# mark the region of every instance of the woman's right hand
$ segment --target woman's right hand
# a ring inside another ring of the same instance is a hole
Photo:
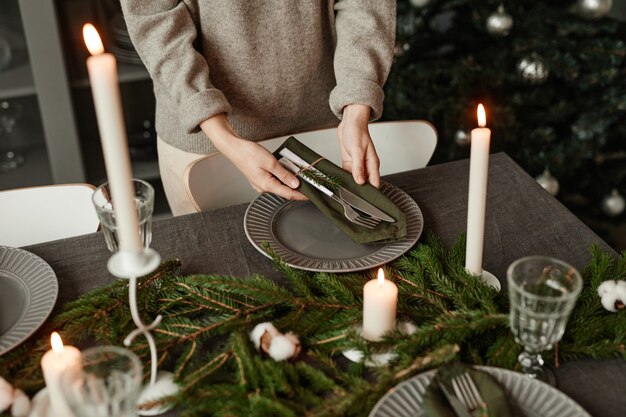
[[[306,200],[305,196],[296,190],[299,185],[299,181],[293,174],[280,164],[277,160],[267,149],[256,143],[238,138],[231,138],[226,149],[220,151],[239,169],[248,180],[254,189],[259,192],[270,192],[290,200]]]
[[[295,189],[299,186],[299,181],[292,173],[282,166],[270,152],[259,144],[240,138],[232,128],[224,114],[220,114],[207,119],[199,125],[219,151],[231,161],[242,173],[257,192],[269,192],[290,200],[306,200],[306,197]]]

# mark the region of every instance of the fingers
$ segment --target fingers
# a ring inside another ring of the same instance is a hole
[[[307,200],[306,196],[293,189],[299,187],[299,182],[295,175],[281,165],[269,151],[258,144],[240,139],[232,142],[234,151],[225,154],[237,167],[244,175],[254,189],[258,192],[270,192],[290,200]]]
[[[365,158],[365,153],[363,149],[357,146],[358,147],[353,148],[351,154],[352,159],[351,162],[351,168],[352,174],[354,179],[357,184],[365,184],[365,164],[364,166]]]
[[[368,148],[366,157],[365,164],[367,170],[368,178],[368,182],[375,187],[378,188],[380,187],[380,174],[379,170],[380,166],[380,162],[376,152],[373,146]]]
[[[342,159],[342,167],[345,171],[350,172],[352,172],[352,160],[350,159]]]
[[[281,182],[286,185],[294,189],[296,189],[299,185],[299,181],[293,173],[288,170],[277,161],[275,161],[269,168],[269,172]]]
[[[308,198],[294,188],[299,187],[299,181],[293,173],[292,173],[275,160],[273,160],[267,170],[267,176],[262,187],[263,191],[270,192],[286,199],[291,200],[305,200]]]
[[[358,123],[352,123],[344,121],[338,126],[338,134],[341,148],[343,169],[352,173],[354,180],[357,184],[363,184],[367,181],[375,187],[380,187],[379,160],[376,151],[371,139],[366,122],[362,125]]]
[[[299,181],[296,176],[276,161],[272,165],[270,173],[274,176],[271,176],[266,183],[266,190],[289,200],[305,200],[308,198],[294,188],[299,187]]]
[[[380,162],[374,147],[370,144],[365,151],[353,149],[351,154],[344,154],[342,160],[342,166],[344,170],[352,172],[354,180],[359,184],[364,184],[366,179],[372,185],[378,188],[380,185],[380,177],[379,170]],[[358,181],[360,177],[362,181]],[[359,157],[356,155],[362,155]]]
[[[288,187],[276,178],[271,176],[264,184],[264,191],[272,193],[289,200],[305,200],[308,198],[301,193]]]

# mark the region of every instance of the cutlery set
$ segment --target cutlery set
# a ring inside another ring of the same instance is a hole
[[[453,377],[451,380],[453,391],[452,393],[446,385],[440,381],[438,385],[457,417],[488,417],[489,413],[486,405],[474,381],[469,374],[465,372],[460,375]]]
[[[451,381],[456,398],[461,402],[465,409],[478,417],[488,416],[487,407],[474,381],[468,373],[464,373],[458,376],[453,377]],[[455,411],[460,417],[464,417],[464,414],[459,414],[457,409],[455,407]]]
[[[341,205],[345,216],[351,222],[366,228],[372,229],[382,221],[393,223],[395,220],[370,203],[341,186],[334,191],[316,181],[310,177],[303,174],[303,170],[315,171],[318,175],[325,176],[325,175],[288,149],[284,148],[279,152],[282,157],[279,159],[279,163],[297,176],[311,185],[321,192]]]

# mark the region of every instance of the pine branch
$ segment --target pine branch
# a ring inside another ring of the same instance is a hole
[[[300,170],[300,174],[309,179],[325,187],[334,192],[342,185],[342,181],[339,177],[332,175],[328,175],[320,172],[314,169],[305,169],[301,171]]]
[[[159,366],[172,369],[184,392],[181,396],[163,400],[175,402],[183,415],[193,417],[202,415],[241,416],[265,414],[323,416],[365,415],[385,392],[400,381],[422,371],[452,360],[506,367],[517,367],[516,357],[522,348],[514,341],[508,325],[508,307],[503,294],[496,294],[479,280],[465,273],[463,262],[464,240],[462,236],[449,251],[437,238],[431,237],[387,267],[386,275],[395,281],[399,290],[398,318],[413,322],[418,329],[411,335],[391,331],[381,342],[368,343],[355,331],[362,318],[362,288],[373,272],[347,274],[307,273],[293,270],[278,260],[276,265],[292,285],[287,287],[262,277],[242,278],[208,275],[178,276],[180,263],[140,280],[139,303],[146,318],[162,313],[164,320],[154,333],[159,351]],[[558,354],[548,360],[566,360],[582,357],[625,357],[626,311],[613,314],[603,310],[596,292],[599,282],[623,276],[626,266],[626,252],[615,260],[594,246],[589,266],[583,270],[584,288],[558,348]],[[127,282],[118,280],[108,287],[93,291],[68,305],[53,323],[69,343],[121,344],[121,340],[133,327],[127,303]],[[32,394],[43,384],[39,362],[49,343],[46,336],[32,341],[0,358],[0,375]],[[256,351],[248,335],[254,324],[270,320],[283,332],[292,331],[299,335],[303,350],[299,359],[277,363]],[[338,366],[337,359],[345,349],[359,349],[367,359],[374,353],[393,348],[397,356],[389,366],[367,372],[363,363]],[[146,342],[136,342],[131,348],[147,362],[149,352]],[[47,326],[41,334],[50,334]]]

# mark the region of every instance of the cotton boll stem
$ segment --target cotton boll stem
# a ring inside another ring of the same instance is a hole
[[[250,333],[250,339],[254,344],[256,349],[260,351],[261,344],[261,340],[264,334],[267,332],[271,338],[278,336],[280,333],[271,322],[258,323]]]

